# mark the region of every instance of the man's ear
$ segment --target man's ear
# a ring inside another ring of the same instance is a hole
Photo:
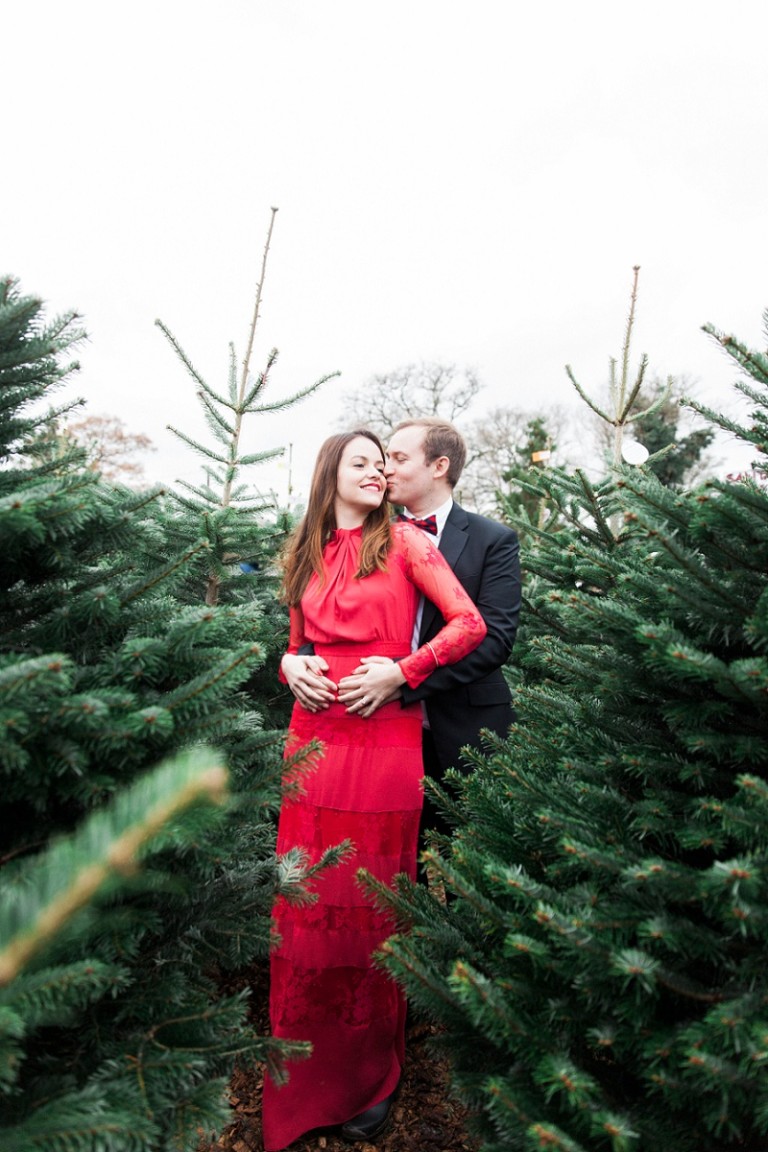
[[[441,456],[434,459],[431,463],[434,478],[442,478],[446,476],[450,468],[450,459],[446,456]]]

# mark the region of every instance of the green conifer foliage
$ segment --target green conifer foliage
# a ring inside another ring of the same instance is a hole
[[[204,482],[197,485],[181,482],[182,491],[173,493],[175,511],[168,528],[183,537],[191,522],[208,546],[205,603],[216,605],[223,597],[231,599],[238,586],[242,593],[243,581],[231,582],[232,569],[267,570],[293,524],[290,513],[278,509],[275,498],[243,482],[244,469],[283,454],[283,447],[254,452],[247,449],[253,416],[285,410],[316,390],[336,373],[327,374],[292,395],[271,401],[266,398],[271,372],[278,358],[277,349],[270,350],[264,369],[254,377],[250,367],[277,208],[272,207],[244,356],[239,373],[234,345],[230,345],[226,388],[211,387],[165,324],[156,322],[195,384],[196,393],[210,436],[210,443],[202,443],[172,425],[168,428],[199,457],[204,468]]]
[[[527,539],[528,526],[553,528],[555,522],[552,518],[553,508],[541,497],[525,489],[523,483],[534,476],[545,466],[556,446],[544,417],[537,416],[529,419],[524,428],[525,440],[514,451],[515,463],[502,475],[506,488],[497,494],[497,514],[499,518],[514,526],[522,540]]]
[[[710,330],[748,375],[739,387],[754,405],[748,428],[720,420],[758,448],[758,469],[750,479],[711,481],[694,490],[670,491],[649,470],[624,467],[596,488],[582,474],[542,473],[534,489],[560,508],[560,526],[527,549],[526,630],[518,656],[523,666],[516,701],[518,720],[507,741],[495,740],[462,784],[452,850],[432,861],[453,897],[444,910],[429,893],[404,884],[394,904],[413,930],[388,942],[385,960],[417,1004],[444,1023],[456,1088],[476,1109],[485,1152],[544,1149],[592,1152],[761,1152],[768,1147],[768,492],[764,482],[768,437],[768,358]]]
[[[653,402],[664,392],[664,385],[658,380],[651,385],[652,399],[650,405],[642,394],[639,398],[640,405],[650,412],[635,425],[636,438],[655,459],[649,462],[649,468],[666,485],[672,487],[684,487],[692,471],[696,469],[701,478],[702,456],[713,441],[715,433],[712,427],[694,428],[679,436],[681,410],[679,400],[680,386],[671,381],[670,393],[659,408]]]
[[[4,1152],[118,1152],[197,1148],[201,1131],[215,1130],[227,1120],[226,1085],[235,1059],[273,1059],[272,1043],[251,1034],[245,994],[222,995],[218,974],[268,952],[269,912],[278,880],[273,854],[281,733],[269,727],[269,701],[254,698],[253,683],[281,625],[274,611],[274,574],[237,572],[242,586],[221,604],[203,602],[212,544],[196,524],[181,533],[163,495],[122,490],[35,447],[49,426],[40,406],[70,370],[65,360],[80,334],[73,315],[46,324],[41,304],[7,279],[0,288],[0,774],[2,793],[0,832],[0,1146]],[[200,800],[193,785],[209,768],[187,759],[203,743],[222,749],[229,767],[229,800],[213,808]]]

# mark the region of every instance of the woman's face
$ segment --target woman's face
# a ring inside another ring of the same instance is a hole
[[[381,505],[386,489],[386,482],[383,474],[384,460],[375,443],[366,437],[358,436],[348,442],[344,449],[338,466],[335,505],[337,523],[351,515],[361,523],[370,512]],[[347,514],[340,518],[340,513]]]

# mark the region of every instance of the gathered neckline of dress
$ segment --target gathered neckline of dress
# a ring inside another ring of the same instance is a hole
[[[362,525],[352,528],[335,528],[331,533],[329,539],[329,543],[337,539],[355,536],[362,536]]]

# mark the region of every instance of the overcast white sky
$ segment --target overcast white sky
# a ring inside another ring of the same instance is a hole
[[[242,358],[271,204],[279,206],[253,365],[257,371],[272,345],[281,351],[267,400],[287,395],[337,368],[343,375],[285,417],[262,417],[248,429],[249,451],[293,443],[294,485],[302,492],[319,441],[338,424],[343,393],[402,363],[435,359],[474,367],[486,384],[481,403],[535,408],[572,399],[565,363],[594,391],[606,383],[608,356],[619,355],[634,263],[642,266],[634,361],[647,351],[653,371],[693,377],[707,401],[731,405],[733,369],[700,327],[707,320],[763,347],[762,312],[768,304],[768,71],[765,65],[768,12],[766,0],[558,1],[525,4],[502,0],[135,0],[130,5],[91,0],[40,0],[5,11],[0,49],[5,105],[0,193],[0,267],[57,310],[81,310],[90,335],[75,388],[93,413],[111,412],[153,439],[158,451],[146,460],[148,476],[167,481],[200,478],[199,461],[164,430],[169,421],[200,435],[193,385],[153,321],[162,318],[212,385],[224,388],[230,340]],[[255,473],[254,483],[286,489],[287,469]]]

